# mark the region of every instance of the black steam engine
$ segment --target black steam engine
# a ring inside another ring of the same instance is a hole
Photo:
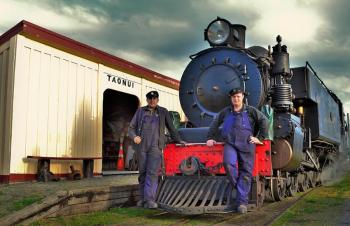
[[[210,158],[214,159],[219,164],[223,157],[213,157],[214,151],[210,152],[204,147],[209,124],[220,110],[230,104],[230,100],[227,95],[230,89],[239,87],[245,89],[246,103],[259,109],[266,114],[270,123],[269,133],[270,143],[265,143],[266,147],[264,154],[265,161],[263,167],[256,156],[255,175],[251,196],[257,206],[261,205],[266,193],[275,200],[281,200],[286,196],[292,196],[299,191],[304,191],[320,182],[320,174],[335,161],[335,157],[349,148],[348,128],[349,122],[349,116],[345,119],[342,103],[336,95],[326,87],[308,62],[304,67],[290,68],[287,46],[281,44],[282,40],[281,36],[276,37],[277,44],[271,48],[266,49],[259,46],[245,47],[245,26],[233,24],[224,19],[218,18],[209,24],[204,34],[211,47],[191,56],[191,61],[183,73],[180,84],[180,102],[185,113],[194,128],[186,128],[178,130],[183,139],[189,143],[186,147],[168,146],[164,151],[166,173],[168,176],[159,188],[158,203],[164,208],[184,213],[213,212],[230,208],[231,188],[220,179],[209,179],[200,170],[207,167],[207,174],[216,175],[215,178],[226,178],[219,176],[223,171],[210,171],[208,163]],[[191,169],[193,176],[200,179],[188,179],[189,172],[184,165]],[[209,157],[199,156],[199,149],[203,150]],[[207,180],[211,181],[198,186],[192,184]],[[168,157],[178,151],[177,159]],[[210,183],[217,184],[223,182],[222,186],[209,186]],[[179,158],[184,152],[187,157]],[[188,203],[188,206],[182,207],[182,203]],[[215,207],[215,202],[222,205]],[[217,192],[223,195],[218,197]],[[189,200],[191,196],[195,200]],[[181,165],[181,169],[176,168]],[[270,170],[266,171],[267,166]]]

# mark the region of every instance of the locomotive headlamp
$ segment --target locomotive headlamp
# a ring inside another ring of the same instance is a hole
[[[210,23],[205,31],[205,40],[207,40],[212,46],[219,45],[224,45],[227,43],[230,36],[230,23],[226,20],[219,18]]]
[[[218,18],[211,22],[205,30],[204,32],[205,40],[207,40],[211,46],[227,46],[235,48],[245,48],[245,32],[246,28],[244,25],[236,24],[232,24],[228,21],[219,17]]]

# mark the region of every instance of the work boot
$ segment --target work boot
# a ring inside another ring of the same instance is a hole
[[[139,200],[136,205],[138,207],[144,207],[144,201],[143,200]]]
[[[246,206],[241,204],[242,205],[239,205],[238,209],[237,207],[237,212],[242,214],[246,214],[247,212],[247,207]]]
[[[146,201],[144,207],[146,208],[153,209],[157,209],[158,208],[158,204],[156,202],[152,201]]]

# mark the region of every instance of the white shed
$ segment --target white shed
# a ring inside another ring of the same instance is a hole
[[[68,175],[70,164],[82,171],[82,161],[74,158],[92,157],[101,158],[94,161],[93,174],[101,174],[103,170],[114,170],[117,162],[114,146],[118,147],[123,128],[131,118],[138,106],[145,104],[145,94],[151,90],[158,90],[160,94],[160,105],[174,111],[178,111],[183,118],[178,96],[178,81],[71,39],[23,20],[0,37],[0,182],[4,183],[35,179],[37,172],[37,160],[26,158],[30,156],[36,156],[66,158],[65,160],[50,160],[50,171],[60,176]]]

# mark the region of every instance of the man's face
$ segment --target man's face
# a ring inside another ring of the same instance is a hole
[[[157,105],[159,101],[159,99],[155,97],[151,98],[152,99],[147,98],[148,107],[149,106],[151,108],[155,108]]]
[[[241,105],[243,104],[243,100],[244,96],[242,93],[239,93],[235,94],[231,96],[231,103],[234,105]]]

